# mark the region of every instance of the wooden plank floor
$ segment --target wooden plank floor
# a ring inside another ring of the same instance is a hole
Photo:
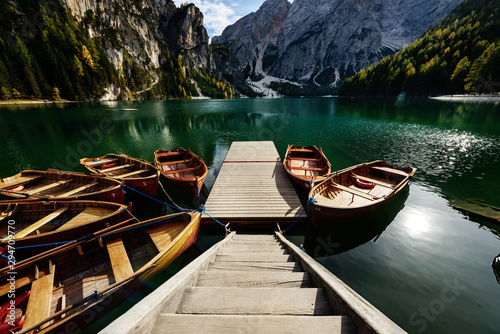
[[[228,152],[207,200],[205,204],[206,212],[213,217],[224,223],[230,222],[239,226],[263,227],[264,223],[276,230],[276,221],[284,226],[295,221],[302,211],[303,207],[289,178],[284,169],[278,152],[273,142],[269,141],[261,141],[259,142],[233,142]],[[205,216],[203,223],[214,223],[211,219]],[[301,217],[302,222],[307,220],[306,212]]]

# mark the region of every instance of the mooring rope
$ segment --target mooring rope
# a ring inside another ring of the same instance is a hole
[[[314,198],[310,198],[307,205],[306,206],[302,211],[298,217],[296,219],[286,230],[281,233],[284,234],[290,230],[296,223],[300,218],[305,211],[307,210],[310,205],[317,202]]]

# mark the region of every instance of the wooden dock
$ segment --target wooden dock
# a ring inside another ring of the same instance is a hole
[[[226,156],[217,178],[211,190],[205,205],[206,212],[211,216],[224,223],[231,223],[230,227],[270,228],[275,231],[277,222],[284,227],[294,222],[301,214],[303,207],[291,182],[283,166],[278,152],[272,141],[256,141],[252,142],[233,142]],[[205,214],[202,223],[206,225],[216,223]],[[300,219],[301,224],[307,221],[307,214],[304,212]]]
[[[369,303],[309,256],[278,233],[274,235],[246,235],[233,232],[223,240],[208,250],[103,330],[101,334],[170,333],[331,333],[404,333],[404,331]]]

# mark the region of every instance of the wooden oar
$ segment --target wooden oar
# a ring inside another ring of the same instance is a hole
[[[30,194],[22,192],[16,192],[4,189],[0,189],[0,192],[3,192],[8,193],[13,195],[17,195],[24,196],[25,198],[30,196]],[[21,198],[23,197],[19,197],[17,198]],[[13,197],[18,197],[16,196],[15,196]]]

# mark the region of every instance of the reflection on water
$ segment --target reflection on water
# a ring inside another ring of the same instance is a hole
[[[282,158],[289,144],[306,146],[314,144],[322,148],[335,170],[368,161],[382,159],[396,165],[409,165],[417,168],[410,190],[365,222],[313,231],[305,236],[305,245],[309,254],[318,256],[317,260],[410,333],[419,331],[409,320],[410,315],[433,304],[448,283],[457,280],[468,288],[427,326],[425,333],[497,333],[500,326],[500,290],[492,271],[498,276],[498,267],[492,264],[492,254],[497,254],[500,247],[500,228],[479,218],[467,215],[452,208],[448,202],[458,198],[476,199],[491,206],[500,207],[498,191],[498,171],[500,167],[500,114],[498,104],[456,104],[414,99],[395,105],[396,99],[352,100],[323,98],[317,99],[170,101],[118,102],[103,104],[70,104],[62,108],[50,106],[26,109],[0,109],[0,177],[11,176],[24,169],[46,169],[57,162],[77,171],[86,171],[78,162],[84,149],[86,156],[101,156],[108,153],[124,153],[152,162],[155,149],[172,149],[178,146],[188,147],[207,162],[209,170],[205,183],[210,190],[232,141],[251,140],[273,140]],[[147,214],[152,211],[147,201],[134,201]],[[102,132],[100,123],[109,121],[109,128]],[[193,204],[181,198],[180,203]],[[174,189],[166,189],[175,196]],[[163,193],[161,200],[168,201]]]
[[[304,246],[307,253],[316,258],[321,257],[325,257],[346,252],[371,240],[375,242],[403,208],[406,200],[409,194],[409,188],[407,185],[393,201],[372,213],[366,215],[355,219],[348,219],[341,221],[331,222],[331,225],[320,228],[310,228],[305,235]]]

